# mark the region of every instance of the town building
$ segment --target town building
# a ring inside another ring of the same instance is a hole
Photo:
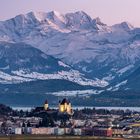
[[[109,127],[94,127],[93,132],[95,137],[96,136],[101,136],[108,137],[112,137],[112,129]]]

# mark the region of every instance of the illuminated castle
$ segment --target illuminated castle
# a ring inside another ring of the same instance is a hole
[[[73,113],[73,109],[72,111],[71,103],[66,99],[63,99],[61,103],[61,101],[59,101],[59,112],[62,113],[66,113],[70,115],[74,114]]]

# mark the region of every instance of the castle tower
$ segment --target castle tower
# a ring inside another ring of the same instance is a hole
[[[44,106],[44,110],[48,110],[49,104],[48,106],[48,101],[46,99]]]
[[[67,107],[67,113],[69,114],[73,113],[71,112],[72,110],[71,103],[69,103]]]

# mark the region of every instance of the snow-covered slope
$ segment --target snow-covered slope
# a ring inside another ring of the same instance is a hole
[[[134,28],[130,23],[124,22],[112,26],[108,26],[102,22],[98,17],[93,19],[83,11],[79,11],[74,13],[68,13],[64,15],[54,11],[48,13],[38,12],[31,12],[27,14],[23,15],[19,15],[14,18],[4,21],[0,22],[0,41],[17,42],[23,42],[31,45],[39,49],[45,53],[61,60],[62,62],[67,64],[85,75],[89,79],[95,80],[96,78],[100,81],[111,82],[122,79],[127,76],[139,66],[140,62],[140,28]],[[21,75],[20,71],[17,73]],[[25,78],[29,78],[29,76]],[[37,77],[41,77],[40,75]]]
[[[139,94],[140,90],[140,67],[138,68],[129,75],[122,80],[121,82],[114,83],[114,84],[110,86],[109,90],[118,91],[124,91],[122,90],[129,91],[138,92]]]
[[[24,43],[13,43],[1,42],[0,45],[0,83],[12,83],[10,84],[17,83],[30,81],[39,80],[59,79],[61,79],[66,80],[77,83],[80,85],[87,85],[99,87],[103,87],[107,85],[108,84],[107,82],[102,80],[102,81],[97,79],[93,80],[85,78],[84,75],[75,70],[74,70],[69,66],[65,64],[59,60],[47,55],[39,50],[31,46]]]

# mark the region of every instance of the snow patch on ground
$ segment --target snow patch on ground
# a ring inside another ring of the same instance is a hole
[[[32,80],[24,77],[21,77],[16,75],[12,75],[5,73],[1,71],[0,72],[0,83],[10,84],[13,83],[19,83],[24,81],[28,82],[26,81],[30,81]]]
[[[112,76],[110,73],[110,75],[103,78],[104,81],[110,81],[114,79],[115,77],[116,76]]]
[[[127,82],[127,80],[124,81],[116,85],[115,87],[119,87],[126,84]]]
[[[59,66],[68,67],[69,69],[69,66],[65,64],[61,61],[58,61]]]
[[[38,80],[38,79],[42,80],[53,79],[61,79],[66,80],[77,83],[81,85],[86,85],[98,87],[104,87],[108,85],[108,82],[107,82],[103,80],[98,80],[100,79],[93,80],[84,78],[82,74],[81,74],[77,71],[76,70],[64,71],[59,71],[58,73],[52,74],[45,74],[36,72],[32,72],[30,73],[23,70],[19,70],[21,71],[12,71],[13,74],[19,76],[17,77],[22,77],[32,80]]]
[[[129,65],[119,70],[117,73],[119,73],[119,75],[121,75],[129,70],[135,66],[133,65]]]
[[[0,68],[2,70],[6,70],[10,68],[8,64],[7,66],[3,67]]]
[[[119,88],[127,83],[127,80],[123,81],[122,82],[118,84],[113,87],[108,88],[107,90],[110,91],[115,91],[119,90]]]
[[[98,94],[104,91],[100,91],[100,92],[96,90],[91,90],[93,89],[89,90],[79,90],[71,91],[67,91],[55,92],[51,93],[51,95],[58,96],[64,96],[62,97],[67,96],[65,97],[74,96],[74,97],[81,96],[90,96],[92,94]],[[47,92],[46,94],[48,94]]]

